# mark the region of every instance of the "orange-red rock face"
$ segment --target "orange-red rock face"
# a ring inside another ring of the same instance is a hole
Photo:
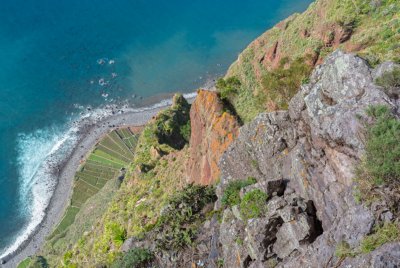
[[[232,115],[224,111],[223,105],[216,92],[203,90],[199,90],[197,98],[192,105],[190,113],[191,123],[190,155],[187,170],[189,181],[197,184],[208,185],[216,181],[219,177],[220,172],[217,164],[222,154],[237,136],[239,127],[237,119]]]

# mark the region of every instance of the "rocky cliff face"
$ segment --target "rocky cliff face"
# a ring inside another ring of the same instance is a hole
[[[398,249],[400,244],[396,243],[380,248],[368,255],[360,256],[355,260],[344,261],[335,256],[335,250],[338,244],[344,241],[351,247],[358,246],[362,238],[369,234],[376,221],[384,221],[389,209],[384,203],[369,208],[356,203],[353,195],[354,177],[354,167],[364,152],[365,129],[361,123],[367,107],[376,104],[383,104],[390,107],[398,117],[398,100],[389,98],[379,86],[374,85],[374,77],[382,73],[382,69],[392,65],[387,63],[372,70],[364,60],[354,55],[337,51],[327,58],[325,62],[314,71],[308,84],[303,85],[300,91],[290,102],[289,111],[283,111],[259,114],[255,120],[241,128],[238,137],[223,155],[220,162],[221,180],[217,193],[221,201],[228,184],[235,180],[242,180],[248,177],[257,178],[257,184],[248,187],[261,189],[269,194],[268,213],[263,217],[246,221],[242,219],[236,207],[225,209],[220,231],[221,254],[225,262],[225,267],[267,267],[272,264],[284,267],[345,267],[346,263],[356,267],[395,267],[400,264]],[[284,193],[279,193],[278,189],[270,183],[274,181],[282,181],[285,186]],[[375,210],[379,208],[380,213],[378,218]],[[240,243],[235,243],[238,237],[242,239]]]
[[[237,136],[239,125],[237,119],[232,115],[226,111],[223,104],[219,98],[216,92],[203,90],[199,90],[196,99],[192,105],[190,113],[191,128],[190,149],[190,159],[188,165],[188,177],[190,182],[206,185],[214,183],[219,177],[220,173],[218,165],[218,161],[222,154]]]

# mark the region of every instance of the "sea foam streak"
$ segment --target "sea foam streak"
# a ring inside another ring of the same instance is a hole
[[[20,181],[19,198],[21,208],[20,213],[29,219],[28,223],[18,235],[13,244],[4,250],[0,257],[1,258],[15,251],[31,234],[44,218],[46,210],[57,182],[57,172],[56,174],[57,167],[64,155],[68,155],[77,141],[76,130],[75,126],[64,133],[60,128],[53,127],[46,129],[38,130],[33,133],[27,134],[19,134],[17,144],[18,157],[17,161]]]
[[[171,105],[173,99],[165,99],[153,105],[139,108],[128,108],[130,107],[119,108],[113,105],[88,111],[81,115],[79,119],[75,122],[71,119],[69,128],[54,127],[38,130],[29,134],[20,134],[18,138],[18,162],[20,185],[19,198],[22,205],[21,213],[29,219],[28,225],[16,236],[14,243],[0,252],[0,259],[5,257],[17,250],[32,234],[45,217],[46,210],[49,204],[57,183],[57,178],[59,170],[59,166],[66,157],[70,155],[77,144],[80,138],[78,134],[80,129],[100,121],[112,115],[115,111],[137,113]],[[190,99],[195,97],[197,92],[184,94],[185,98]]]

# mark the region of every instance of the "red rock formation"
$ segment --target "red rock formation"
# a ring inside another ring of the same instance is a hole
[[[216,92],[203,90],[199,90],[197,98],[192,105],[190,113],[191,123],[190,155],[187,170],[189,181],[199,184],[208,185],[216,181],[219,177],[220,171],[217,164],[222,154],[237,136],[238,132],[239,124],[234,116],[224,111],[223,105]]]

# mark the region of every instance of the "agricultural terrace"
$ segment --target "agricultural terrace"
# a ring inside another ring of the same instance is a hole
[[[87,200],[98,192],[105,184],[109,180],[121,175],[128,164],[132,162],[137,141],[139,135],[134,133],[133,129],[127,128],[114,130],[108,134],[96,145],[94,149],[87,158],[81,165],[75,175],[73,188],[73,192],[70,204],[67,208],[65,213],[61,221],[56,227],[54,231],[49,238],[50,239],[56,236],[61,236],[74,221],[76,216],[80,209]]]

